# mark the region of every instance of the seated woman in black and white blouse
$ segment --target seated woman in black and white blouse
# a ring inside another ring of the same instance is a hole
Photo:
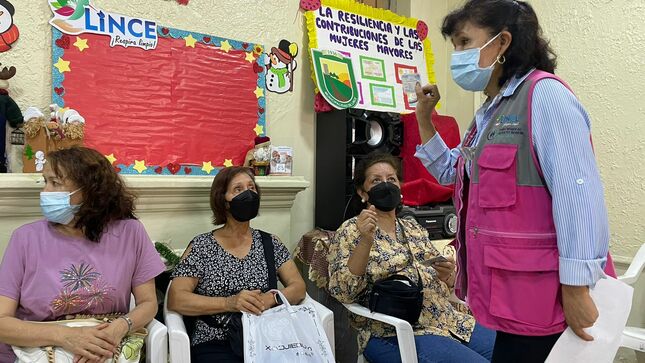
[[[186,316],[196,316],[195,328],[190,337],[192,362],[242,362],[242,358],[234,354],[229,344],[225,329],[207,324],[200,316],[213,315],[215,319],[224,319],[230,312],[246,312],[258,315],[277,304],[280,300],[269,291],[268,272],[260,231],[250,228],[249,221],[257,215],[259,209],[260,191],[250,170],[242,167],[230,167],[221,170],[214,179],[210,194],[210,203],[214,218],[214,224],[222,227],[195,237],[191,242],[181,262],[175,269],[168,299],[168,308]],[[305,284],[287,249],[276,236],[272,236],[277,276],[286,288],[280,290],[292,304],[298,304],[305,296]]]

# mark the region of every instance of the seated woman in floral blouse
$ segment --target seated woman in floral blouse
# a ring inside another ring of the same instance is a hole
[[[220,170],[212,183],[210,202],[214,217],[214,224],[222,227],[195,237],[191,242],[182,260],[173,273],[173,279],[168,298],[168,308],[186,316],[197,317],[194,330],[191,337],[191,362],[243,362],[242,357],[236,356],[229,343],[226,330],[210,324],[200,316],[211,315],[218,321],[224,321],[228,314],[242,311],[259,315],[264,311],[277,305],[280,301],[271,293],[267,291],[269,286],[267,265],[260,231],[250,227],[249,221],[258,214],[260,202],[260,191],[250,170],[242,167],[231,167]],[[271,236],[274,249],[275,267],[278,277],[285,287],[282,291],[291,304],[298,304],[305,296],[305,284],[287,249],[276,236]]]
[[[428,267],[418,263],[440,255],[428,238],[427,231],[412,219],[396,219],[396,209],[400,203],[401,194],[400,187],[401,173],[399,160],[387,154],[372,153],[356,167],[354,185],[365,207],[359,215],[346,221],[337,231],[329,250],[330,274],[329,288],[332,295],[343,303],[360,302],[374,282],[395,274],[403,275],[416,282],[420,274],[424,288],[424,304],[418,323],[414,328],[416,348],[419,362],[490,362],[496,333],[475,323],[473,317],[456,311],[448,300],[454,283],[454,261],[440,262]],[[394,329],[386,324],[352,315],[352,324],[358,331],[359,350],[371,362],[400,362],[400,354]],[[415,258],[411,259],[410,250]]]

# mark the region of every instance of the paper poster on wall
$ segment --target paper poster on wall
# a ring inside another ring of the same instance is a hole
[[[154,32],[157,39],[155,48],[113,46],[114,39],[101,34],[68,35],[54,29],[52,51],[53,103],[78,110],[85,118],[85,145],[97,149],[105,155],[119,172],[132,174],[213,175],[222,167],[243,164],[247,151],[253,147],[255,136],[266,134],[266,118],[264,50],[262,45],[165,27],[158,24]]]
[[[322,51],[315,49],[311,49],[311,55],[317,84],[320,92],[327,102],[338,109],[349,108],[355,107],[359,100],[359,90],[354,73],[351,59],[340,53],[333,51]]]
[[[50,24],[61,32],[72,35],[89,34],[105,35],[110,37],[110,46],[136,47],[148,50],[156,48],[158,39],[157,34],[157,24],[153,21],[135,18],[109,12],[96,8],[90,0],[48,0],[54,17],[50,20]]]
[[[19,32],[18,27],[14,24],[13,19],[15,12],[15,8],[9,1],[5,0],[0,0],[0,52],[4,52],[11,49],[11,45],[17,41],[19,37]]]
[[[422,83],[435,83],[433,67],[434,60],[430,42],[427,36],[427,26],[416,19],[403,17],[389,11],[375,8],[349,0],[323,0],[319,9],[305,12],[310,42],[310,49],[338,51],[351,60],[357,83],[361,85],[358,97],[361,101],[361,107],[369,110],[404,113],[414,111],[414,104],[408,102],[402,88],[401,75],[409,73],[420,73]],[[321,87],[315,74],[314,79],[319,91]],[[312,65],[312,73],[315,73],[316,61]]]
[[[265,55],[264,60],[264,64],[267,70],[266,79],[266,87],[268,91],[280,94],[288,92],[293,92],[294,76],[294,72],[297,67],[296,57],[298,53],[298,44],[283,39],[279,43],[278,47],[272,47],[271,52]]]

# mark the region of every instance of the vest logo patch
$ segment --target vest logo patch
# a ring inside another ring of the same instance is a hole
[[[489,132],[487,138],[488,141],[492,140],[495,137],[497,130],[493,130]]]
[[[519,116],[517,115],[499,115],[496,120],[496,122],[495,126],[503,126],[501,127],[508,126],[515,126],[519,125]]]

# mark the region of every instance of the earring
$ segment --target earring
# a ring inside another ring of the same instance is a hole
[[[365,203],[366,202],[365,199],[361,199],[361,203]]]
[[[504,64],[506,61],[506,59],[504,55],[499,55],[501,56],[498,56],[496,60],[497,60],[497,63],[502,64]]]

